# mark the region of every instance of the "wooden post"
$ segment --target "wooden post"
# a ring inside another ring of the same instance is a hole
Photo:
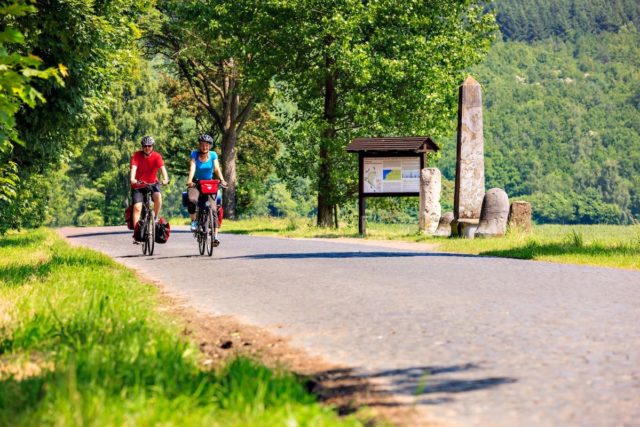
[[[364,156],[362,152],[359,152],[359,233],[363,238],[366,234],[366,220],[365,213],[366,203],[364,195]]]

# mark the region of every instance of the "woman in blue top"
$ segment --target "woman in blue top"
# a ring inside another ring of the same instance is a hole
[[[199,180],[212,180],[214,171],[220,179],[222,186],[226,188],[226,182],[223,176],[219,165],[217,153],[211,150],[211,145],[213,141],[212,137],[207,134],[202,134],[199,138],[199,149],[191,152],[190,159],[190,166],[187,184],[189,188],[189,200],[187,207],[189,213],[192,221],[191,226],[193,232],[197,227],[197,222],[195,221],[196,203],[202,204],[206,203],[207,195],[200,195],[193,181],[194,179]],[[218,228],[215,229],[214,245],[219,245],[218,235],[217,234]]]

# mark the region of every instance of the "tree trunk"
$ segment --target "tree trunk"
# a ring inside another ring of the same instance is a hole
[[[320,150],[319,180],[318,187],[317,225],[319,227],[332,227],[332,208],[329,202],[329,196],[331,189],[329,180],[330,172],[330,168],[328,155],[328,151],[326,145],[326,141],[323,139]]]
[[[224,190],[223,205],[225,218],[236,219],[236,147],[237,136],[235,127],[231,127],[226,130],[222,137],[222,163],[221,165],[223,174],[228,184],[228,188]]]
[[[335,205],[331,200],[331,194],[334,190],[331,184],[331,160],[329,154],[329,148],[336,135],[335,125],[336,119],[337,94],[335,86],[338,74],[334,73],[326,78],[325,83],[324,116],[327,126],[322,136],[319,156],[320,160],[319,169],[317,226],[322,227],[337,227],[337,223],[333,224],[333,212]],[[329,68],[334,61],[328,57],[326,61]]]

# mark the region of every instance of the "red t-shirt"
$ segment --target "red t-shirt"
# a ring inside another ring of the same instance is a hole
[[[157,183],[157,172],[164,165],[162,156],[154,150],[147,158],[142,151],[136,151],[131,158],[131,166],[137,166],[135,177],[138,180],[150,183]]]

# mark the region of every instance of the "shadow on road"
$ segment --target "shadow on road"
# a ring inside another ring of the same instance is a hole
[[[125,231],[111,231],[95,232],[79,234],[69,234],[64,237],[71,239],[75,238],[88,237],[102,236],[109,235],[132,235],[132,231],[127,230]]]
[[[502,377],[480,377],[474,372],[469,376],[473,378],[459,378],[460,374],[467,376],[470,371],[482,371],[481,366],[471,363],[466,364],[446,366],[424,366],[405,369],[379,372],[368,376],[372,378],[385,378],[389,383],[392,391],[396,393],[415,396],[417,402],[424,404],[438,404],[452,401],[455,394],[491,388],[516,382],[516,378]]]
[[[244,229],[228,230],[224,231],[229,234],[245,235],[249,235],[252,233],[264,232],[277,233],[281,231],[280,229],[274,228],[261,228],[259,229]],[[272,236],[256,236],[259,237],[274,237]]]
[[[69,234],[64,237],[71,239],[75,238],[90,237],[102,236],[113,235],[127,235],[132,236],[132,230],[123,230],[115,231],[112,230],[108,231],[93,232],[80,234]],[[176,230],[172,229],[170,234],[191,234],[192,232],[188,230]]]
[[[370,251],[370,252],[351,251],[349,252],[320,252],[298,253],[283,253],[261,254],[248,255],[232,257],[228,257],[220,258],[225,260],[232,259],[298,259],[321,258],[330,258],[334,259],[345,258],[381,258],[404,257],[457,257],[478,258],[478,255],[463,254],[445,253],[413,252]]]
[[[311,391],[317,394],[324,400],[329,400],[336,396],[354,395],[365,392],[370,382],[357,382],[349,381],[355,378],[361,378],[365,380],[384,379],[384,385],[376,387],[383,392],[389,392],[406,396],[412,396],[416,399],[405,403],[397,402],[371,402],[368,406],[393,406],[412,405],[417,403],[429,405],[443,404],[454,401],[457,394],[496,387],[515,383],[518,379],[506,377],[478,377],[477,373],[482,370],[481,366],[471,363],[466,364],[446,366],[423,366],[404,369],[374,372],[362,375],[357,373],[352,369],[336,369],[323,372],[315,376],[310,385]],[[343,407],[338,410],[343,414],[351,413],[358,408]],[[462,379],[452,377],[462,375],[477,377]],[[338,384],[334,387],[329,387],[325,384]]]
[[[191,254],[171,256],[156,256],[154,255],[150,256],[142,254],[136,254],[134,255],[128,255],[114,256],[115,259],[136,258],[145,258],[149,260],[149,261],[167,259],[191,258],[215,259],[215,257],[211,257],[204,255],[195,254]]]

